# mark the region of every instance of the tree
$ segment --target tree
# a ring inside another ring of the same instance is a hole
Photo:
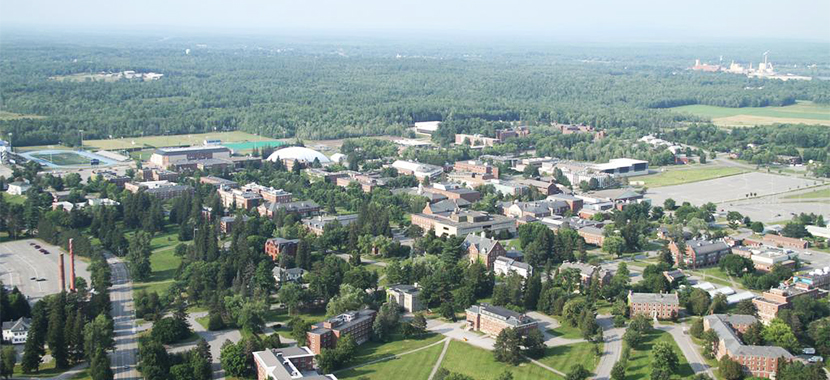
[[[691,327],[689,331],[692,336],[696,338],[700,339],[703,333],[704,329],[703,320],[702,318],[698,318],[693,322]]]
[[[65,296],[63,292],[54,297],[51,301],[48,326],[47,341],[52,356],[55,361],[56,367],[60,369],[67,368],[69,364],[68,359],[68,355],[66,347],[65,330],[65,323],[66,319],[65,312],[66,307]]]
[[[525,354],[530,357],[536,359],[541,358],[544,354],[546,347],[543,335],[539,329],[533,328],[525,335],[524,340]]]
[[[162,344],[151,339],[144,339],[139,341],[139,352],[140,362],[138,367],[145,379],[150,380],[168,380],[169,374],[171,364],[169,355]]]
[[[512,380],[515,378],[514,377],[511,371],[507,370],[505,370],[495,378],[497,379],[495,380]]]
[[[305,320],[301,317],[294,317],[289,321],[289,325],[291,328],[291,337],[298,342],[298,345],[306,345],[306,333],[311,329],[311,323]]]
[[[425,316],[422,312],[416,312],[411,323],[411,324],[416,334],[422,334],[426,331],[427,323]]]
[[[17,361],[17,353],[13,346],[4,346],[0,355],[0,376],[7,379],[11,377],[14,371],[15,366]]]
[[[755,221],[751,223],[750,228],[753,232],[758,233],[759,233],[763,232],[764,228],[764,226],[762,222],[758,221]]]
[[[504,328],[498,335],[495,343],[493,352],[496,361],[508,363],[512,365],[517,365],[522,361],[521,348],[522,339],[520,334],[517,330],[510,328]]]
[[[583,365],[579,364],[573,366],[566,376],[566,380],[584,380],[588,378],[591,374],[587,369],[585,369]]]
[[[708,311],[711,302],[709,294],[704,290],[696,288],[692,290],[687,306],[687,307],[692,313],[696,315],[701,316]]]
[[[726,380],[742,380],[744,377],[743,369],[741,364],[731,359],[730,359],[728,355],[725,355],[719,360],[718,371],[721,377]]]
[[[675,210],[676,206],[676,202],[671,198],[667,198],[664,202],[663,205],[664,209],[671,211]]]
[[[744,343],[748,345],[754,345],[759,346],[764,345],[764,340],[763,335],[764,325],[760,322],[755,322],[749,326],[742,336]]]
[[[151,272],[150,257],[152,253],[150,244],[151,236],[147,233],[139,230],[130,241],[128,251],[128,255],[127,257],[131,276],[134,281],[142,281],[147,279]]]
[[[658,342],[652,346],[653,367],[662,369],[666,371],[670,374],[675,373],[679,364],[679,360],[677,355],[670,344],[666,342]]]
[[[609,236],[604,239],[602,246],[602,250],[605,252],[616,255],[617,257],[621,256],[624,250],[625,245],[625,241],[622,237],[614,236]]]
[[[291,315],[295,315],[304,297],[304,289],[299,285],[290,281],[289,283],[282,285],[278,293],[279,300],[287,306],[289,314]]]
[[[792,352],[796,352],[800,349],[800,345],[791,328],[786,322],[778,318],[774,318],[770,323],[764,327],[762,334],[764,341],[769,344],[782,347]]]
[[[738,314],[757,316],[757,309],[752,300],[743,300],[738,303],[734,311],[737,315]]]
[[[788,222],[785,226],[781,231],[781,235],[792,238],[802,238],[808,236],[809,234],[804,224],[800,222]]]
[[[243,349],[242,342],[235,344],[229,340],[226,340],[222,345],[220,351],[220,360],[222,369],[225,370],[227,375],[235,377],[244,377],[248,371],[248,366],[245,353]]]
[[[24,348],[24,352],[21,362],[21,366],[24,373],[30,373],[38,371],[42,358],[45,353],[44,346],[46,342],[48,329],[48,308],[46,300],[42,300],[35,304],[32,310],[32,319]]]
[[[625,380],[626,367],[627,363],[621,360],[616,362],[612,368],[611,375],[611,380]]]
[[[93,356],[90,365],[90,376],[95,380],[111,380],[114,378],[114,374],[110,366],[110,362],[109,358],[103,350],[99,349]]]

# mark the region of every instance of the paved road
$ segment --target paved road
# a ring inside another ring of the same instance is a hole
[[[711,369],[706,363],[689,336],[683,332],[688,328],[684,323],[679,325],[658,325],[654,327],[660,330],[665,331],[670,333],[680,348],[686,358],[687,361],[695,373],[705,373],[709,376],[714,379],[715,375]]]
[[[607,315],[599,315],[596,320],[603,330],[604,348],[600,361],[595,371],[596,376],[593,379],[600,380],[606,380],[610,379],[611,372],[614,365],[621,357],[622,347],[622,336],[626,328],[613,328],[613,316]]]
[[[32,304],[46,295],[58,293],[60,289],[58,269],[59,253],[64,252],[64,261],[67,290],[69,286],[69,255],[59,247],[34,239],[26,239],[7,242],[0,244],[0,280],[7,286],[17,286],[23,294],[29,297],[29,302]],[[77,258],[75,262],[76,277],[86,278],[88,284],[90,277],[86,263]],[[45,255],[29,243],[35,244],[51,253]]]
[[[132,283],[129,277],[129,273],[125,263],[115,256],[107,254],[107,260],[111,268],[113,285],[110,289],[112,304],[112,315],[114,320],[115,340],[115,350],[110,356],[115,379],[142,379],[141,374],[136,370],[138,351],[138,337],[136,329],[135,314],[133,299]]]

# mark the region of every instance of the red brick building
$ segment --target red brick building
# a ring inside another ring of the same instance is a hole
[[[755,317],[747,315],[735,315],[715,314],[704,317],[704,329],[716,331],[719,340],[714,344],[713,351],[717,359],[727,356],[731,359],[741,364],[744,373],[750,376],[765,378],[772,378],[776,373],[781,361],[791,361],[794,357],[786,350],[780,347],[772,346],[758,346],[744,345],[736,331],[740,333],[745,332],[748,327],[757,321]]]
[[[307,347],[290,346],[284,348],[264,350],[253,353],[254,358],[257,369],[257,380],[289,380],[306,377],[313,378],[319,378],[319,374],[315,376],[314,360],[315,354]]]
[[[497,336],[504,328],[512,328],[517,330],[523,335],[533,328],[537,328],[538,323],[527,315],[518,313],[505,308],[491,305],[486,303],[472,306],[466,310],[466,316],[467,326],[474,331],[479,331],[492,336]]]
[[[454,164],[454,170],[460,172],[464,172],[484,174],[490,174],[495,178],[499,178],[499,168],[487,163],[477,160],[467,160],[465,161],[459,161]]]
[[[310,349],[316,354],[320,354],[324,348],[327,349],[335,348],[338,340],[345,335],[351,335],[357,345],[361,344],[367,341],[371,335],[372,326],[376,313],[374,310],[366,309],[359,311],[350,311],[318,323],[313,325],[311,330],[307,332],[307,343]]]
[[[634,293],[630,291],[628,298],[630,313],[632,317],[638,314],[644,314],[650,318],[655,317],[659,319],[673,319],[677,317],[679,312],[679,300],[676,293],[668,294],[644,293]]]
[[[296,255],[297,246],[300,240],[296,239],[285,239],[277,237],[266,240],[264,248],[266,254],[268,254],[274,262],[278,262],[280,255],[286,254],[292,257]]]
[[[493,270],[494,263],[497,257],[507,255],[505,250],[498,240],[490,239],[480,235],[471,234],[467,235],[462,245],[467,250],[469,261],[472,263],[479,261],[483,263],[489,270]]]
[[[756,298],[752,300],[757,309],[759,318],[766,323],[775,318],[779,310],[791,308],[793,299],[800,297],[818,297],[818,289],[805,289],[801,287],[780,285],[778,288],[773,288],[763,293],[761,298]]]
[[[722,241],[712,241],[692,239],[685,242],[685,250],[681,251],[677,243],[672,240],[669,244],[669,248],[673,255],[676,263],[683,263],[689,268],[693,268],[716,265],[722,257],[731,254],[731,249],[728,244]]]
[[[766,234],[763,238],[763,242],[769,245],[783,248],[800,249],[807,249],[809,246],[809,242],[805,240],[801,239],[787,237],[779,235],[771,234]]]

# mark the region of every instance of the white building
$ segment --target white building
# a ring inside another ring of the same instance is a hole
[[[406,175],[414,175],[417,179],[422,180],[428,177],[432,179],[439,177],[443,172],[443,168],[433,165],[401,160],[397,160],[391,165],[400,173]]]
[[[441,122],[439,121],[427,121],[423,122],[418,122],[414,123],[414,127],[416,132],[424,134],[428,134],[430,135],[435,132],[436,132]]]
[[[510,272],[514,272],[526,279],[532,276],[533,269],[531,265],[508,258],[504,256],[500,256],[495,259],[493,269],[495,274],[507,276]]]
[[[25,318],[21,318],[15,321],[2,322],[2,337],[3,341],[9,342],[12,344],[23,344],[26,342],[30,325],[30,320]]]
[[[13,182],[8,184],[7,193],[11,195],[22,195],[32,187],[29,183],[23,182],[17,181],[19,182]]]
[[[611,159],[608,163],[600,164],[596,164],[592,167],[598,171],[614,176],[623,176],[621,177],[644,175],[649,174],[648,165],[647,161],[625,158]]]

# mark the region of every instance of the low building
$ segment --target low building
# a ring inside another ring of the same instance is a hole
[[[125,189],[133,193],[137,193],[141,190],[145,191],[148,195],[164,200],[170,199],[187,194],[193,194],[193,188],[186,185],[181,185],[164,180],[159,181],[150,181],[135,183],[125,183]]]
[[[493,267],[494,274],[507,276],[511,273],[515,273],[526,279],[530,278],[533,274],[533,269],[531,265],[503,256],[498,256],[494,262]]]
[[[801,249],[799,250],[807,249],[809,246],[809,241],[803,239],[793,238],[768,233],[763,236],[763,241],[765,244],[781,248]]]
[[[503,195],[508,196],[521,196],[526,195],[530,193],[530,187],[526,185],[514,181],[510,181],[495,179],[485,181],[484,185],[488,185],[492,186],[495,190]]]
[[[479,160],[464,160],[464,161],[456,161],[452,169],[457,172],[461,172],[483,174],[488,174],[493,176],[492,178],[499,178],[499,169],[495,166],[483,161]]]
[[[772,270],[773,266],[778,265],[794,269],[795,267],[795,259],[797,255],[782,249],[775,248],[759,247],[754,248],[741,246],[736,246],[732,248],[732,253],[752,260],[755,270],[762,272],[768,272]]]
[[[615,176],[623,177],[644,175],[649,174],[648,161],[638,160],[627,158],[619,158],[617,159],[612,159],[607,163],[594,165],[594,169],[600,172]]]
[[[555,194],[561,193],[562,191],[557,185],[554,181],[548,181],[536,179],[521,179],[516,181],[519,183],[528,186],[532,188],[536,188],[541,194],[547,196]]]
[[[263,198],[257,191],[245,188],[239,189],[223,186],[219,188],[217,192],[224,207],[229,209],[234,207],[239,209],[250,210],[253,208],[258,207],[263,202]]]
[[[477,134],[455,134],[455,145],[467,145],[473,148],[491,147],[501,142],[496,138],[488,137]]]
[[[229,160],[231,155],[230,149],[220,145],[208,145],[206,146],[200,146],[181,148],[160,148],[155,151],[150,158],[149,162],[151,166],[163,169],[178,168],[186,168],[195,169],[195,167],[200,161],[213,160]]]
[[[232,233],[234,228],[236,228],[238,223],[240,222],[244,223],[251,219],[249,217],[244,215],[239,218],[235,216],[226,216],[220,218],[219,228],[221,233],[226,235]]]
[[[31,321],[30,319],[22,317],[15,321],[2,322],[2,340],[10,343],[14,345],[19,344],[25,344],[27,339]]]
[[[306,271],[300,267],[286,269],[276,266],[272,271],[273,276],[275,280],[278,284],[284,284],[288,282],[300,282]]]
[[[498,130],[496,132],[496,137],[500,142],[504,142],[507,138],[525,137],[530,134],[530,129],[526,126],[519,126],[517,127]]]
[[[528,216],[536,218],[541,218],[554,215],[564,215],[570,208],[567,202],[559,200],[546,200],[544,201],[522,202],[517,201],[505,203],[501,205],[502,211],[506,216],[517,218]]]
[[[567,203],[572,213],[576,213],[582,208],[584,204],[583,200],[574,196],[571,194],[560,193],[551,195],[546,198],[547,200],[558,201],[562,201]]]
[[[809,288],[820,288],[827,289],[830,285],[830,267],[825,267],[822,269],[815,269],[807,272],[794,275],[792,280],[794,285]]]
[[[314,218],[307,219],[303,221],[304,226],[314,234],[319,236],[323,234],[326,225],[330,223],[336,223],[341,226],[346,227],[358,219],[358,214],[349,214],[351,215],[329,216],[325,217],[321,216]]]
[[[458,199],[454,200],[444,200],[438,201],[434,203],[428,203],[421,212],[429,215],[449,215],[454,212],[458,212],[470,205],[470,202],[463,199]]]
[[[735,315],[715,314],[704,317],[704,331],[712,330],[718,335],[718,341],[714,343],[713,351],[717,360],[725,356],[741,364],[744,373],[750,376],[765,378],[774,378],[781,361],[791,361],[795,358],[785,349],[775,346],[762,346],[744,345],[738,334],[745,332],[751,325],[757,321],[755,317],[748,315]]]
[[[271,218],[281,209],[287,213],[294,214],[304,217],[320,214],[321,208],[315,201],[295,201],[286,203],[274,202],[266,202],[258,206],[257,209],[258,213],[262,216],[266,216]]]
[[[492,215],[485,212],[475,211],[454,211],[448,214],[437,215],[423,214],[411,214],[412,224],[418,225],[425,231],[433,230],[436,236],[446,235],[449,236],[465,236],[471,234],[477,234],[485,231],[494,234],[504,232],[511,235],[515,234],[517,226],[514,219],[499,215]]]
[[[506,251],[498,240],[486,238],[483,233],[480,234],[468,234],[461,246],[467,251],[468,260],[472,263],[479,262],[483,263],[488,270],[493,270],[496,259],[500,256],[504,256]]]
[[[296,250],[300,239],[286,239],[278,237],[266,240],[264,247],[265,253],[271,257],[274,262],[279,262],[279,257],[282,255],[287,255],[293,257],[296,255]]]
[[[666,271],[662,272],[663,275],[667,280],[670,284],[674,284],[677,281],[679,281],[685,278],[687,276],[680,270],[674,270],[670,271]]]
[[[396,169],[401,174],[414,176],[421,181],[425,178],[435,179],[444,173],[443,168],[438,166],[409,161],[399,160],[393,162],[392,167]]]
[[[199,179],[200,183],[204,184],[208,184],[217,188],[223,188],[221,187],[232,188],[237,188],[240,186],[237,182],[219,177],[211,176],[204,176]]]
[[[598,171],[594,168],[594,164],[585,162],[553,160],[548,162],[543,163],[539,170],[540,174],[554,175],[558,169],[562,176],[567,179],[570,184],[577,188],[583,182],[590,184],[592,182],[600,188],[609,188],[617,183],[612,175]]]
[[[29,183],[20,181],[15,181],[17,182],[12,182],[7,185],[7,193],[11,195],[22,195],[28,191],[32,187]]]
[[[598,278],[601,286],[608,284],[613,276],[613,272],[609,270],[605,269],[600,266],[587,264],[588,263],[572,262],[566,261],[561,264],[559,268],[560,273],[565,270],[572,269],[577,270],[579,273],[581,283],[585,286],[589,286],[594,277]]]
[[[475,331],[479,331],[492,336],[497,336],[504,328],[511,328],[516,330],[523,334],[538,326],[538,322],[528,316],[502,307],[490,305],[486,303],[472,306],[466,310],[466,317],[467,327]]]
[[[731,253],[731,249],[728,244],[721,240],[716,241],[692,239],[685,242],[685,249],[682,251],[676,242],[672,241],[669,244],[669,248],[673,255],[675,263],[683,263],[689,268],[695,268],[707,266],[716,265],[721,258]]]
[[[761,297],[753,299],[753,303],[756,307],[758,311],[758,316],[764,323],[768,323],[775,318],[778,312],[783,309],[791,309],[793,300],[800,297],[810,297],[817,298],[819,293],[817,288],[808,289],[798,286],[789,286],[781,283],[777,288],[773,288],[763,293]]]
[[[434,183],[431,187],[423,188],[423,192],[428,192],[442,195],[451,200],[463,199],[471,203],[478,201],[482,197],[478,191],[464,187],[460,184],[448,182]]]
[[[438,129],[442,121],[424,121],[420,122],[414,122],[414,128],[417,133],[427,134],[430,135],[438,130]]]
[[[644,314],[649,317],[660,319],[673,319],[677,317],[679,312],[679,300],[676,293],[667,294],[647,293],[634,293],[629,291],[628,301],[630,309],[630,314],[632,317],[638,314]]]
[[[642,193],[630,188],[623,188],[619,189],[610,189],[593,191],[575,196],[583,200],[583,207],[586,208],[601,211],[615,209],[622,210],[623,207],[630,204],[636,204],[644,202],[650,202],[650,200],[646,199]]]
[[[407,312],[412,313],[425,309],[420,300],[420,289],[417,284],[414,285],[393,285],[387,288],[386,291],[388,301],[394,301]]]
[[[254,360],[257,367],[257,380],[293,380],[297,379],[318,380],[337,380],[336,375],[321,375],[314,369],[314,360],[315,354],[309,347],[290,346],[277,349],[271,349],[263,351],[258,351],[253,353]]]
[[[323,169],[313,168],[308,168],[303,170],[304,172],[311,182],[321,182],[336,183],[337,178],[348,177],[348,174],[345,172],[329,172]]]
[[[604,230],[600,228],[593,226],[585,226],[577,229],[577,234],[584,239],[586,243],[599,247],[603,246],[605,238]]]
[[[316,354],[320,354],[323,349],[330,349],[335,348],[338,340],[346,335],[351,335],[357,345],[362,344],[368,340],[372,331],[372,324],[376,315],[376,311],[368,309],[357,311],[350,311],[328,319],[313,325],[311,330],[307,332],[306,337],[309,348]]]

